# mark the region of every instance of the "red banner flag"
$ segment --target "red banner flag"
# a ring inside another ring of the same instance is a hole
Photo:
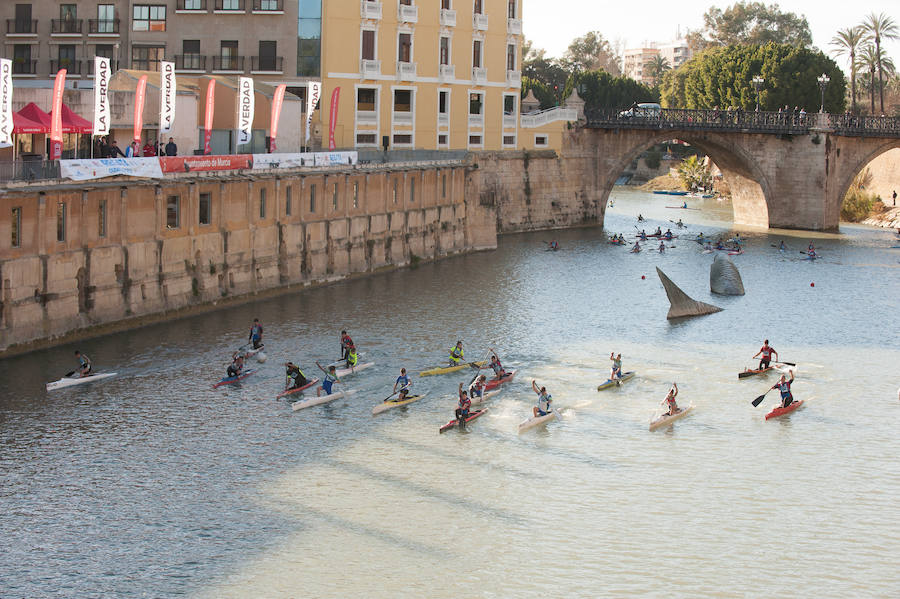
[[[337,121],[338,107],[340,91],[340,87],[337,87],[333,92],[331,97],[329,121],[329,150],[335,150],[335,130]]]
[[[208,84],[207,88],[205,117],[204,124],[204,154],[211,154],[211,133],[213,125],[215,94],[215,80],[211,79]]]
[[[271,153],[275,152],[277,146],[276,141],[281,109],[286,88],[286,84],[279,84],[276,88],[273,98],[271,108],[270,139],[270,145],[269,152]]]
[[[133,137],[134,141],[139,143],[141,140],[142,129],[143,123],[142,118],[146,93],[147,75],[142,75],[139,79],[135,93],[135,102],[133,118]]]
[[[50,160],[56,160],[61,157],[62,145],[62,100],[67,70],[61,69],[57,72],[54,84],[51,109],[50,156]]]

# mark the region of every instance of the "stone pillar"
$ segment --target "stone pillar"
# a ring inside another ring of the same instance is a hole
[[[585,101],[578,95],[577,91],[573,86],[573,90],[564,103],[565,108],[576,110],[578,122],[585,122],[584,111]]]
[[[532,89],[529,89],[528,93],[525,98],[521,100],[521,110],[522,114],[527,114],[532,112],[539,111],[540,103],[536,97],[535,97]]]

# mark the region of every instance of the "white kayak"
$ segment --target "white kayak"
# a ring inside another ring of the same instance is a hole
[[[545,415],[536,417],[532,416],[521,423],[518,427],[518,434],[528,430],[546,423],[552,420],[560,417],[558,410],[553,410]]]
[[[472,405],[477,405],[483,403],[489,399],[496,395],[502,391],[502,389],[494,389],[494,390],[483,392],[483,396],[471,396],[470,399]]]
[[[382,402],[373,407],[372,412],[373,416],[390,409],[405,406],[420,400],[424,398],[429,393],[427,392],[417,395],[411,395],[402,400],[394,399],[390,399]]]
[[[692,402],[688,407],[679,409],[680,410],[673,415],[664,414],[655,419],[650,422],[649,430],[653,431],[659,428],[667,425],[687,415],[694,407]]]
[[[352,368],[340,368],[336,369],[336,374],[338,378],[339,378],[370,368],[376,364],[373,362],[366,362],[368,363],[358,364]]]
[[[314,406],[323,404],[345,397],[355,394],[357,390],[349,390],[347,391],[341,391],[327,395],[318,397],[313,397],[309,399],[295,402],[292,405],[292,411],[296,411]]]
[[[56,381],[52,382],[46,384],[46,390],[49,391],[91,382],[115,376],[118,373],[112,372],[114,373],[99,373],[91,374],[85,377],[64,377]]]

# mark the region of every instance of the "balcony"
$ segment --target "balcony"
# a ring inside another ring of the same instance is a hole
[[[176,13],[203,13],[207,12],[207,0],[177,0],[176,7]]]
[[[447,27],[456,27],[456,11],[448,9],[441,9],[440,14],[440,26]]]
[[[521,87],[521,72],[519,71],[507,70],[506,75],[506,79],[507,87]]]
[[[356,110],[356,123],[359,125],[369,125],[373,126],[377,125],[378,121],[378,116],[376,111],[360,110]]]
[[[215,0],[214,12],[228,14],[245,13],[246,11],[245,7],[246,3],[245,0]]]
[[[89,19],[89,35],[94,36],[118,36],[120,33],[120,20],[118,19],[109,20],[93,19]]]
[[[484,124],[484,116],[481,114],[468,114],[468,124],[469,128],[483,128]]]
[[[410,81],[416,78],[417,63],[405,62],[398,62],[396,71],[397,73],[398,79]]]
[[[37,20],[11,19],[7,19],[7,34],[13,36],[32,36],[37,35]]]
[[[283,58],[279,56],[251,56],[251,74],[279,74],[283,73]]]
[[[270,14],[284,14],[284,0],[253,0],[253,6],[252,11],[253,13]]]
[[[36,75],[37,71],[37,60],[33,59],[13,58],[13,75]]]
[[[451,81],[455,79],[455,65],[443,65],[439,65],[439,80],[442,82],[446,82]]]
[[[393,119],[394,124],[413,126],[413,113],[410,111],[395,111],[392,113]]]
[[[510,114],[504,113],[502,121],[502,125],[504,129],[515,129],[517,125],[517,119],[515,114]]]
[[[450,117],[449,113],[438,113],[438,127],[444,129],[449,128],[450,121]]]
[[[373,0],[361,0],[361,17],[364,19],[369,19],[380,20],[382,17],[382,2]]]
[[[486,68],[482,67],[473,67],[472,72],[472,80],[474,84],[479,85],[483,85],[487,83],[487,73]]]
[[[507,30],[508,34],[513,35],[520,35],[522,32],[522,23],[521,19],[509,18],[507,20]]]
[[[381,73],[381,64],[380,60],[360,59],[360,74],[365,79],[370,79],[377,78]]]
[[[51,19],[51,35],[68,36],[73,35],[77,36],[82,34],[83,19]]]
[[[488,31],[488,16],[484,14],[479,14],[475,13],[477,14],[473,14],[473,29],[477,31]]]
[[[398,20],[401,22],[412,23],[416,23],[418,19],[418,11],[417,6],[398,4]]]
[[[243,73],[245,70],[244,64],[245,60],[245,56],[212,56],[213,62],[212,71],[220,73]]]
[[[59,70],[63,69],[67,69],[67,76],[76,75],[82,75],[82,63],[81,61],[66,59],[60,60],[50,60],[50,76],[54,77]]]
[[[182,55],[175,55],[175,68],[176,72],[206,72],[206,56],[198,54],[184,54]]]

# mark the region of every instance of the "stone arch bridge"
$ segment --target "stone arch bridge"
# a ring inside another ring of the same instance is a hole
[[[600,195],[598,202],[602,216],[615,181],[626,167],[646,149],[660,142],[675,139],[685,141],[708,155],[720,168],[732,191],[735,224],[754,226],[829,231],[838,229],[842,199],[856,176],[872,159],[889,150],[900,147],[900,119],[881,117],[857,117],[843,115],[664,109],[657,114],[629,118],[616,114],[587,114],[585,122],[568,136],[569,150],[592,162],[596,169],[595,189]]]

